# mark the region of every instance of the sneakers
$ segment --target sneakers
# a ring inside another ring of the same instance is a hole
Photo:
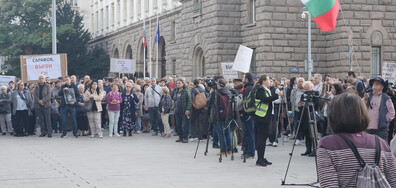
[[[93,134],[91,134],[91,138],[94,138],[96,136]]]
[[[151,135],[153,136],[158,136],[158,133],[156,132]]]
[[[268,142],[267,141],[266,146],[272,146],[273,144],[274,143]]]
[[[116,133],[115,135],[116,137],[120,137],[120,134]]]
[[[277,141],[276,143],[275,141],[272,145],[273,147],[277,147],[278,145]]]
[[[111,135],[110,133],[109,137],[113,137],[112,133]]]
[[[187,139],[183,139],[182,143],[188,143],[188,140]]]
[[[299,146],[301,143],[301,142],[298,138],[295,142],[295,146]]]
[[[136,134],[141,134],[141,131],[137,131]]]
[[[61,136],[61,138],[66,138],[67,136],[67,135],[63,133]]]
[[[191,138],[190,137],[189,142],[193,142],[198,141],[198,138]]]
[[[283,140],[284,142],[288,142],[288,136],[284,136]]]

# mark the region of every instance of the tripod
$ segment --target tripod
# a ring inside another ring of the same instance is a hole
[[[229,122],[225,128],[224,129],[225,132],[229,127],[231,129],[232,147],[231,161],[232,160],[234,160],[234,148],[236,148],[236,144],[235,147],[233,144],[238,141],[236,141],[236,134],[233,133],[237,130],[242,130],[239,125],[240,123],[240,116],[239,112],[237,108],[235,96],[232,96],[229,102],[228,107],[228,112],[231,112],[231,114],[229,113],[226,118],[226,121],[224,122]],[[224,136],[225,138],[225,133]],[[221,154],[220,157],[222,156]]]
[[[312,101],[306,101],[304,105],[302,110],[297,129],[296,134],[298,133],[302,122],[302,120],[305,110],[307,110],[308,114],[308,119],[310,136],[312,139],[314,151],[316,152],[317,144],[317,126],[315,113],[314,104]],[[318,178],[316,182],[308,184],[286,184],[286,179],[289,169],[295,146],[297,139],[294,142],[290,155],[289,161],[287,167],[284,178],[281,183],[281,185],[292,186],[301,186],[320,187],[314,185],[318,183]],[[315,154],[315,158],[316,172],[318,172],[317,160],[317,156]]]

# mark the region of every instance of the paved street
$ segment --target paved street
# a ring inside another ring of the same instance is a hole
[[[236,155],[235,160],[231,161],[229,156],[219,163],[216,154],[217,150],[210,147],[208,156],[204,156],[205,142],[200,145],[196,160],[193,157],[197,142],[185,144],[175,143],[176,137],[169,138],[153,137],[148,134],[135,135],[131,137],[109,138],[107,135],[104,139],[84,137],[74,138],[70,132],[66,139],[61,139],[57,133],[52,139],[34,136],[19,138],[8,136],[0,136],[1,145],[0,154],[0,188],[37,187],[41,188],[48,187],[157,187],[254,187],[281,187],[281,180],[284,176],[291,149],[291,142],[284,144],[280,143],[277,148],[268,147],[266,157],[274,164],[266,167],[255,167],[255,159],[250,159],[244,164],[240,158],[240,152]],[[305,151],[305,146],[297,146],[286,183],[310,183],[316,181],[314,158],[303,157],[299,154]]]

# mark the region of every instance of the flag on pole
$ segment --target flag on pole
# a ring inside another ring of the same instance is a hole
[[[323,32],[331,31],[335,29],[336,25],[336,22],[339,10],[339,0],[301,0],[301,1],[310,13],[314,19],[314,20],[321,30]]]
[[[143,25],[143,31],[142,35],[143,41],[142,39],[143,45],[143,47],[146,47],[147,46],[146,35],[145,28]]]
[[[160,35],[159,24],[158,17],[157,20],[157,31],[156,36],[157,34],[156,39],[156,41],[159,45],[160,43]]]

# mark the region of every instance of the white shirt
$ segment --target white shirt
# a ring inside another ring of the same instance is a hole
[[[18,93],[16,94],[17,102],[17,109],[16,109],[17,111],[28,110],[27,106],[25,101],[23,100],[22,99]],[[23,92],[20,93],[23,95],[26,99],[26,97],[23,93]]]

